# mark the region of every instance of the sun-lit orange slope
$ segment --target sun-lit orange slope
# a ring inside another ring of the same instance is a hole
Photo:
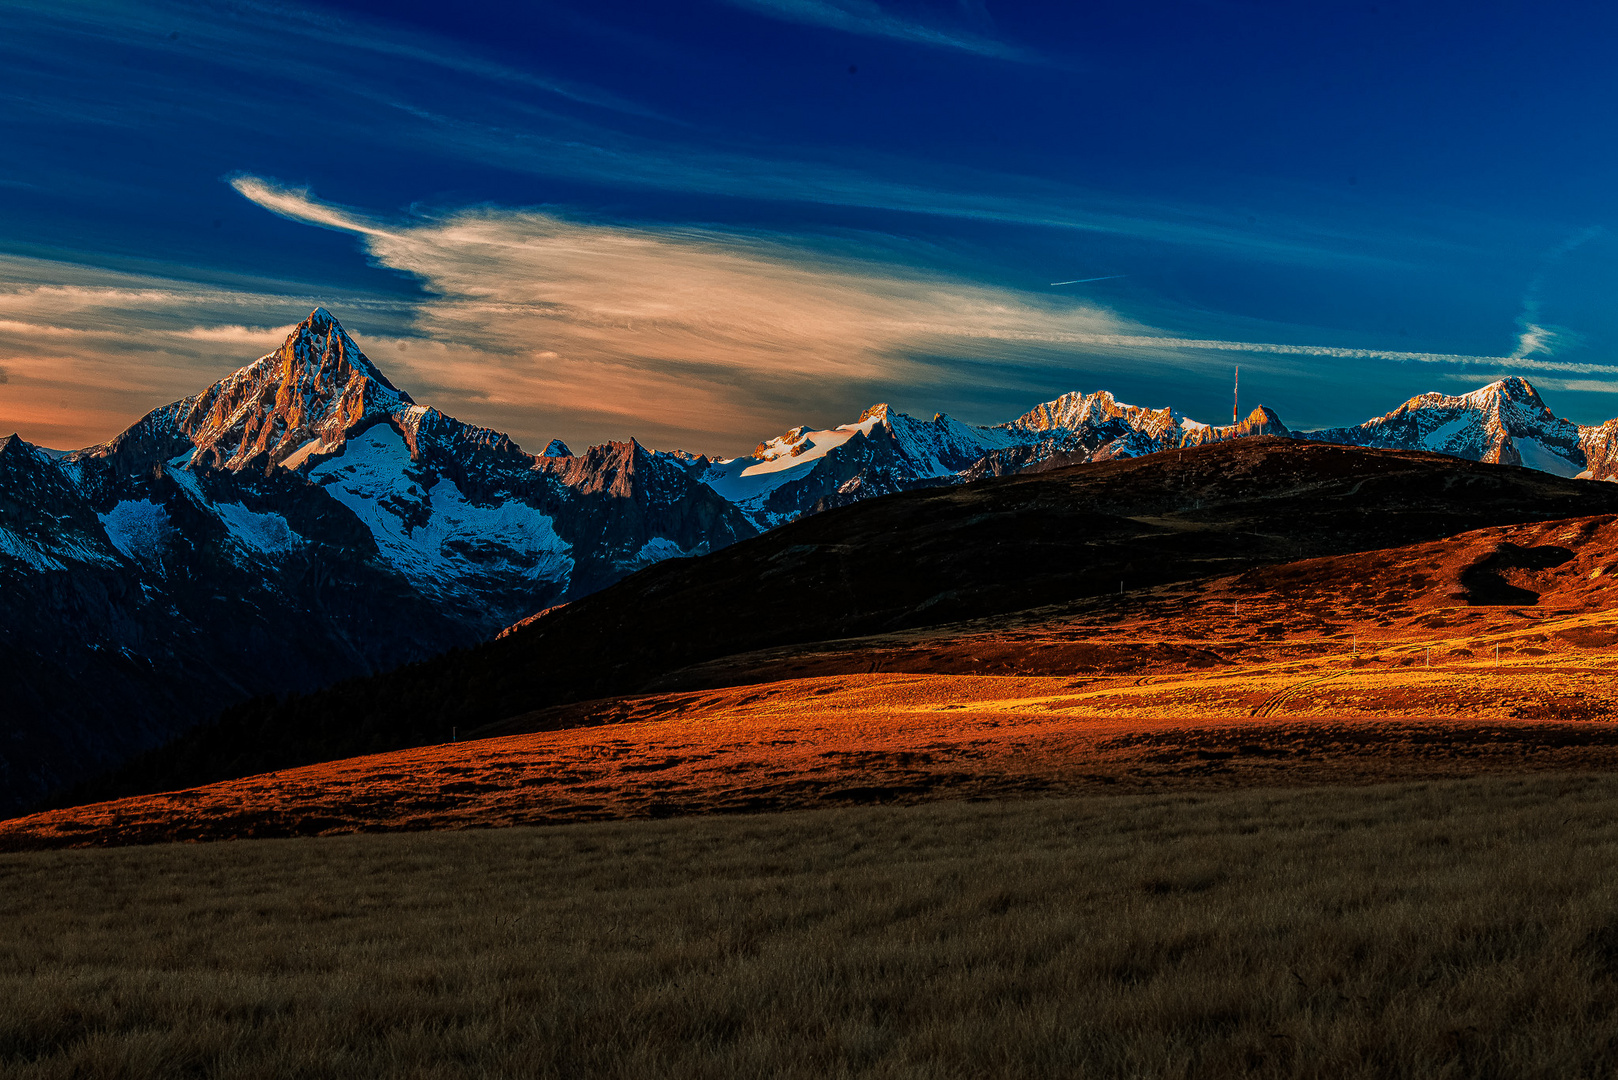
[[[1502,657],[1535,655],[1554,631],[1559,647],[1578,647],[1596,659],[1618,644],[1618,628],[1608,628],[1601,613],[1618,609],[1618,516],[1608,515],[1471,531],[1442,541],[1259,568],[1244,574],[1112,596],[944,627],[739,654],[672,673],[654,688],[672,690],[820,675],[888,671],[966,674],[1105,674],[1135,676],[1201,671],[1218,678],[1232,666],[1315,658],[1337,664],[1355,650],[1363,666],[1409,666],[1447,658],[1459,660],[1502,646]],[[533,730],[524,716],[490,731]]]
[[[374,829],[425,829],[952,797],[988,797],[1196,785],[1301,784],[1535,769],[1618,768],[1618,726],[1612,689],[1618,670],[1618,579],[1618,519],[1606,517],[1475,532],[1443,542],[1268,568],[1235,577],[1023,615],[929,635],[899,635],[753,655],[754,685],[584,703],[516,718],[490,737],[267,774],[178,793],[99,804],[0,823],[0,847],[114,843]],[[1516,606],[1471,606],[1464,597],[1499,597],[1516,588]]]

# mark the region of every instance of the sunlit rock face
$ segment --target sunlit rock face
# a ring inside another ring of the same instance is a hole
[[[372,421],[400,415],[413,403],[383,376],[324,308],[317,308],[287,339],[279,349],[192,398],[179,403],[174,422],[196,447],[192,461],[235,470],[256,463],[271,467],[298,455],[329,454],[343,447],[348,434]]]

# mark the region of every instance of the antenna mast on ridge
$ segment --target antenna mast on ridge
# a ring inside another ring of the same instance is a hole
[[[1233,427],[1239,423],[1239,411],[1238,407],[1239,395],[1239,364],[1235,369],[1235,378],[1233,388],[1233,404],[1232,421]]]

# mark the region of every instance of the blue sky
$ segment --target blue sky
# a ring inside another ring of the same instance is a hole
[[[397,384],[457,417],[507,430],[529,447],[637,436],[650,445],[735,454],[790,425],[847,422],[871,401],[994,423],[1067,390],[1111,389],[1123,399],[1216,422],[1228,414],[1231,367],[1241,364],[1244,406],[1265,401],[1295,427],[1355,422],[1427,389],[1459,393],[1510,372],[1530,377],[1559,414],[1590,424],[1618,414],[1618,237],[1613,56],[1618,15],[1592,4],[1110,4],[898,3],[873,0],[694,0],[688,3],[108,4],[11,1],[0,13],[0,428],[55,447],[92,443],[259,355],[317,302],[331,308]]]

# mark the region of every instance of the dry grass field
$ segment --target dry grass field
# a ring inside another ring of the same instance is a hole
[[[1539,702],[1587,682],[1601,692],[1612,674],[1563,660],[1542,665],[1395,671],[1391,685],[1376,672],[1274,670],[1092,690],[1051,678],[908,675],[839,676],[588,705],[589,726],[458,742],[264,774],[179,792],[123,799],[0,822],[0,850],[503,826],[927,801],[1381,781],[1507,773],[1618,769],[1618,723],[1510,715],[1526,698]]]
[[[1618,777],[1536,775],[1411,784],[953,803],[524,828],[31,852],[0,857],[0,1073],[15,1079],[130,1077],[1226,1077],[1599,1077],[1618,1069]]]

